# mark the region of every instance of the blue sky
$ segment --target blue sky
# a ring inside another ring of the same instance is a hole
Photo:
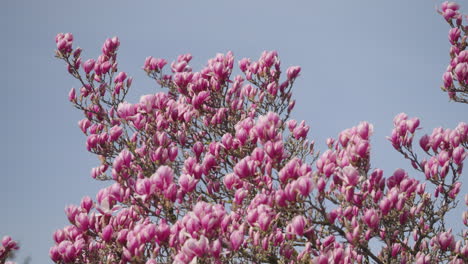
[[[449,27],[434,10],[439,1],[416,0],[368,1],[221,1],[131,1],[117,0],[111,1],[7,0],[0,3],[1,38],[0,45],[0,72],[4,102],[0,104],[3,146],[0,160],[2,169],[0,189],[0,236],[9,234],[21,242],[22,247],[17,259],[20,263],[26,256],[32,257],[32,263],[49,263],[48,251],[52,243],[52,232],[68,224],[63,208],[68,204],[79,203],[84,194],[95,198],[96,191],[107,184],[90,179],[90,169],[97,164],[96,158],[85,150],[85,138],[77,126],[77,121],[83,117],[67,102],[67,94],[70,88],[79,86],[67,73],[64,64],[54,58],[54,38],[57,32],[73,32],[76,44],[83,48],[83,58],[96,58],[104,39],[117,35],[121,39],[119,68],[135,78],[128,101],[134,102],[143,94],[154,93],[161,90],[140,69],[147,56],[163,57],[172,62],[181,53],[191,53],[194,57],[192,68],[198,69],[217,53],[232,50],[237,58],[250,57],[257,59],[263,50],[278,50],[284,67],[300,64],[303,73],[295,87],[296,108],[293,117],[299,120],[305,119],[311,127],[309,135],[316,140],[318,149],[324,149],[324,140],[364,120],[373,123],[375,132],[372,141],[373,167],[383,168],[387,177],[398,167],[409,168],[407,164],[384,137],[391,133],[393,116],[401,112],[420,117],[424,134],[439,126],[453,128],[461,121],[467,122],[468,106],[449,102],[447,96],[440,91],[441,78],[449,59],[447,34]],[[461,223],[457,214],[453,222]],[[423,176],[411,173],[419,178]]]

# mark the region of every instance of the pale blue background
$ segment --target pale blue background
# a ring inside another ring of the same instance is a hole
[[[32,263],[49,263],[48,251],[52,243],[51,237],[54,230],[68,224],[63,209],[67,204],[78,203],[85,194],[94,197],[97,190],[105,185],[90,179],[90,168],[97,164],[97,159],[85,150],[85,139],[76,124],[82,115],[67,102],[67,94],[71,87],[79,85],[66,73],[64,64],[54,58],[54,38],[57,32],[73,32],[77,44],[84,49],[83,58],[97,57],[104,39],[117,35],[121,38],[120,67],[136,79],[129,100],[134,102],[143,94],[157,92],[156,85],[140,70],[146,56],[164,57],[171,61],[179,54],[190,52],[195,56],[192,65],[196,70],[218,52],[232,50],[239,60],[243,57],[257,58],[263,50],[278,50],[284,67],[292,65],[302,65],[302,77],[296,82],[295,95],[297,106],[294,115],[297,119],[306,119],[311,126],[310,135],[317,140],[318,149],[324,149],[324,140],[365,119],[376,126],[373,140],[373,166],[383,168],[388,176],[394,169],[408,165],[391,146],[385,138],[391,131],[393,117],[402,111],[421,118],[425,133],[430,133],[435,126],[454,127],[461,121],[467,121],[468,106],[448,102],[447,96],[440,91],[441,78],[449,59],[447,33],[449,27],[435,11],[438,1],[417,0],[369,1],[202,1],[88,1],[46,1],[2,0],[0,6],[1,37],[0,42],[0,74],[2,98],[1,111],[1,129],[0,236],[10,234],[23,245],[17,259],[20,263],[26,256],[32,257]],[[461,222],[458,214],[451,222]]]

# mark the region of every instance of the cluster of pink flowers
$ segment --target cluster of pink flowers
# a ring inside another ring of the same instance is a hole
[[[459,11],[460,8],[458,4],[453,2],[444,2],[441,6],[441,10],[438,11],[445,19],[451,27],[449,31],[448,38],[451,45],[450,52],[451,60],[446,71],[443,75],[443,85],[442,89],[447,92],[448,92],[449,98],[457,102],[468,103],[468,51],[466,49],[467,45],[468,27],[464,25],[463,20],[466,19]]]
[[[395,117],[393,131],[388,138],[395,149],[412,163],[414,172],[397,169],[385,177],[383,170],[371,166],[371,140],[373,125],[363,122],[327,140],[328,149],[321,154],[314,152],[314,141],[308,139],[310,128],[305,121],[299,122],[289,117],[295,105],[291,90],[301,71],[298,66],[288,68],[283,78],[279,57],[275,51],[262,53],[257,61],[244,58],[238,62],[240,75],[235,75],[235,60],[232,53],[218,54],[196,73],[189,65],[191,54],[180,55],[169,67],[167,60],[151,57],[145,60],[143,70],[167,91],[142,96],[135,104],[124,101],[133,80],[124,72],[118,70],[117,55],[120,43],[116,37],[105,40],[100,57],[82,62],[80,49],[73,49],[73,36],[68,33],[57,35],[57,57],[66,62],[69,73],[81,83],[82,87],[69,93],[69,100],[85,115],[78,125],[86,136],[86,148],[98,157],[99,163],[91,172],[92,178],[111,181],[109,186],[100,190],[95,199],[85,196],[79,206],[71,205],[65,209],[70,225],[53,233],[55,244],[50,250],[50,257],[56,263],[383,263],[466,263],[468,259],[468,229],[463,230],[461,236],[456,235],[445,221],[446,214],[455,207],[460,190],[463,165],[468,149],[468,124],[460,123],[454,130],[439,128],[420,138],[421,158],[412,146],[421,122],[402,113]],[[443,3],[442,12],[446,20],[459,19],[458,6],[452,3]],[[464,212],[462,222],[468,227],[468,212]],[[454,46],[459,38],[451,32]]]
[[[10,264],[14,264],[14,262],[8,261],[7,260],[14,252],[15,251],[19,249],[19,246],[17,242],[13,241],[11,237],[9,236],[4,236],[1,242],[0,249],[0,263]]]

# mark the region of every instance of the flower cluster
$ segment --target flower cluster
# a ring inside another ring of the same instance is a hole
[[[450,99],[457,102],[468,103],[468,52],[466,49],[467,45],[468,27],[463,23],[464,17],[460,12],[460,8],[458,4],[453,2],[444,2],[441,6],[439,12],[445,19],[451,27],[449,31],[448,38],[451,45],[450,54],[451,59],[446,71],[443,75],[443,85],[442,89],[448,93]]]
[[[11,257],[14,252],[15,251],[19,249],[19,246],[17,242],[13,241],[11,237],[9,236],[4,236],[1,242],[0,249],[0,263],[10,264],[14,264],[14,262],[8,261],[6,260],[10,257]]]

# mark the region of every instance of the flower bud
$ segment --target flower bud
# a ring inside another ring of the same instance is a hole
[[[239,249],[243,242],[244,238],[244,234],[239,230],[237,230],[232,233],[230,237],[231,248],[233,251],[237,251]]]
[[[113,229],[111,225],[110,224],[108,225],[107,226],[103,228],[101,238],[102,236],[102,238],[105,242],[109,242],[111,240],[113,233]]]
[[[68,98],[70,102],[76,102],[76,95],[74,87],[73,89],[72,87],[68,95]]]
[[[292,66],[287,69],[287,78],[290,82],[291,81],[298,77],[299,74],[301,70],[301,67],[297,66]]]
[[[91,59],[87,60],[87,61],[83,63],[83,68],[86,74],[89,74],[94,68],[95,64],[95,60],[94,59]]]
[[[299,236],[302,236],[304,233],[306,224],[306,220],[304,216],[300,215],[299,215],[295,217],[294,217],[291,223],[292,224],[292,228],[295,234]]]

